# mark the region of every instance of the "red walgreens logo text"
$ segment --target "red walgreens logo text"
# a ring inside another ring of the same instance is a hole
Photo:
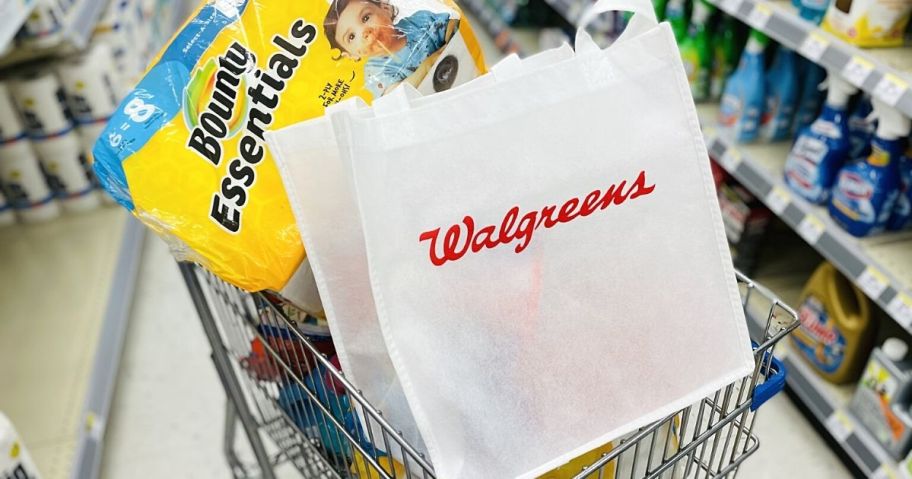
[[[549,229],[560,223],[567,223],[581,217],[586,217],[613,204],[620,205],[627,201],[651,194],[655,189],[655,185],[647,186],[646,171],[641,171],[636,179],[628,188],[626,180],[611,185],[605,190],[595,190],[582,198],[576,197],[572,198],[559,207],[555,205],[545,206],[539,211],[528,212],[520,218],[519,207],[515,206],[508,211],[499,227],[494,225],[486,226],[476,231],[474,218],[466,215],[461,224],[457,223],[448,228],[443,236],[442,243],[438,246],[441,228],[437,228],[423,233],[419,236],[419,243],[430,240],[429,251],[430,261],[436,266],[443,266],[446,262],[459,260],[469,252],[477,253],[484,249],[491,249],[517,241],[515,252],[520,253],[526,249],[531,241],[535,230],[542,226]]]

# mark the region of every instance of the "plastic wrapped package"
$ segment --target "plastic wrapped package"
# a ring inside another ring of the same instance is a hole
[[[198,262],[227,281],[249,291],[272,289],[312,313],[312,277],[304,261],[305,253],[278,171],[263,140],[264,132],[322,115],[325,108],[346,98],[360,97],[369,102],[407,81],[425,94],[448,89],[484,73],[484,61],[477,40],[457,6],[449,0],[344,0],[297,2],[293,5],[277,0],[218,0],[204,3],[157,57],[138,86],[125,97],[94,148],[96,174],[111,195],[169,242],[178,257]]]

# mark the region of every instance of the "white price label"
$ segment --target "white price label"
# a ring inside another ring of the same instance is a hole
[[[889,304],[886,311],[901,325],[905,328],[912,326],[912,297],[904,293],[898,293]]]
[[[878,83],[875,88],[873,94],[886,103],[891,106],[895,106],[906,91],[908,90],[909,86],[905,81],[888,72]]]
[[[721,158],[719,162],[722,167],[729,172],[732,173],[736,171],[742,160],[741,155],[739,151],[733,148],[727,148]]]
[[[864,292],[871,298],[876,300],[887,289],[889,282],[886,276],[878,270],[869,266],[856,280],[859,287]]]
[[[857,56],[853,56],[845,66],[842,71],[842,76],[851,83],[857,87],[861,88],[865,81],[874,69],[874,65],[867,60]]]
[[[822,220],[812,215],[807,215],[799,225],[798,230],[799,235],[807,241],[812,246],[818,242],[825,230],[825,225]]]
[[[853,424],[846,414],[840,410],[836,410],[826,421],[825,424],[827,428],[838,442],[843,442],[853,433]]]
[[[779,187],[774,187],[767,196],[765,202],[769,209],[779,216],[780,216],[784,213],[791,201],[790,196],[788,192]]]
[[[772,15],[772,9],[764,3],[757,3],[748,15],[748,23],[754,28],[758,30],[764,30]]]
[[[726,12],[733,14],[737,13],[742,3],[742,0],[722,0],[720,5],[722,9]]]
[[[805,39],[799,48],[799,53],[813,62],[819,62],[830,43],[828,39],[818,32],[811,32]]]
[[[872,479],[900,479],[901,476],[891,467],[883,464],[871,475]]]

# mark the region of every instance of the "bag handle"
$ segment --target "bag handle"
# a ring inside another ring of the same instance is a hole
[[[625,11],[634,13],[621,39],[625,39],[657,26],[658,22],[654,8],[650,0],[598,0],[583,13],[578,22],[578,28],[576,38],[576,52],[592,51],[599,48],[586,31],[587,27],[599,16],[605,13],[613,11]]]

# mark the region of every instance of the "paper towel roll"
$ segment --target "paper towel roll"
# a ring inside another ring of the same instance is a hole
[[[1,477],[7,477],[13,479],[25,478],[30,479],[40,479],[40,474],[22,440],[10,421],[1,411],[0,414],[0,474],[5,474]]]
[[[83,152],[77,135],[72,131],[65,134],[33,143],[49,185],[66,211],[85,211],[97,208],[101,199],[95,194],[95,187],[92,182],[88,163]]]
[[[8,86],[6,82],[0,82],[0,144],[21,139],[25,133],[25,129],[18,112],[11,98]]]
[[[0,191],[0,227],[8,226],[16,223],[16,216],[11,204],[8,201],[1,189]]]
[[[57,38],[64,24],[66,13],[59,2],[53,0],[38,0],[36,5],[24,24],[20,33],[22,41],[28,43],[30,46],[37,47],[51,46],[57,42]]]
[[[107,118],[114,113],[119,104],[120,79],[113,63],[113,51],[109,45],[102,43],[98,43],[93,45],[86,54],[66,60],[58,65],[57,72],[65,93],[72,114],[78,125],[90,123]]]
[[[55,75],[48,71],[37,70],[28,73],[17,79],[10,84],[13,99],[21,114],[28,134],[34,139],[41,139],[64,132],[72,128],[66,108],[65,97],[61,86]]]
[[[27,139],[0,147],[0,180],[5,186],[11,203],[15,209],[22,211],[41,207],[49,203],[53,203],[54,197],[53,193],[48,186],[41,169],[39,161]]]

